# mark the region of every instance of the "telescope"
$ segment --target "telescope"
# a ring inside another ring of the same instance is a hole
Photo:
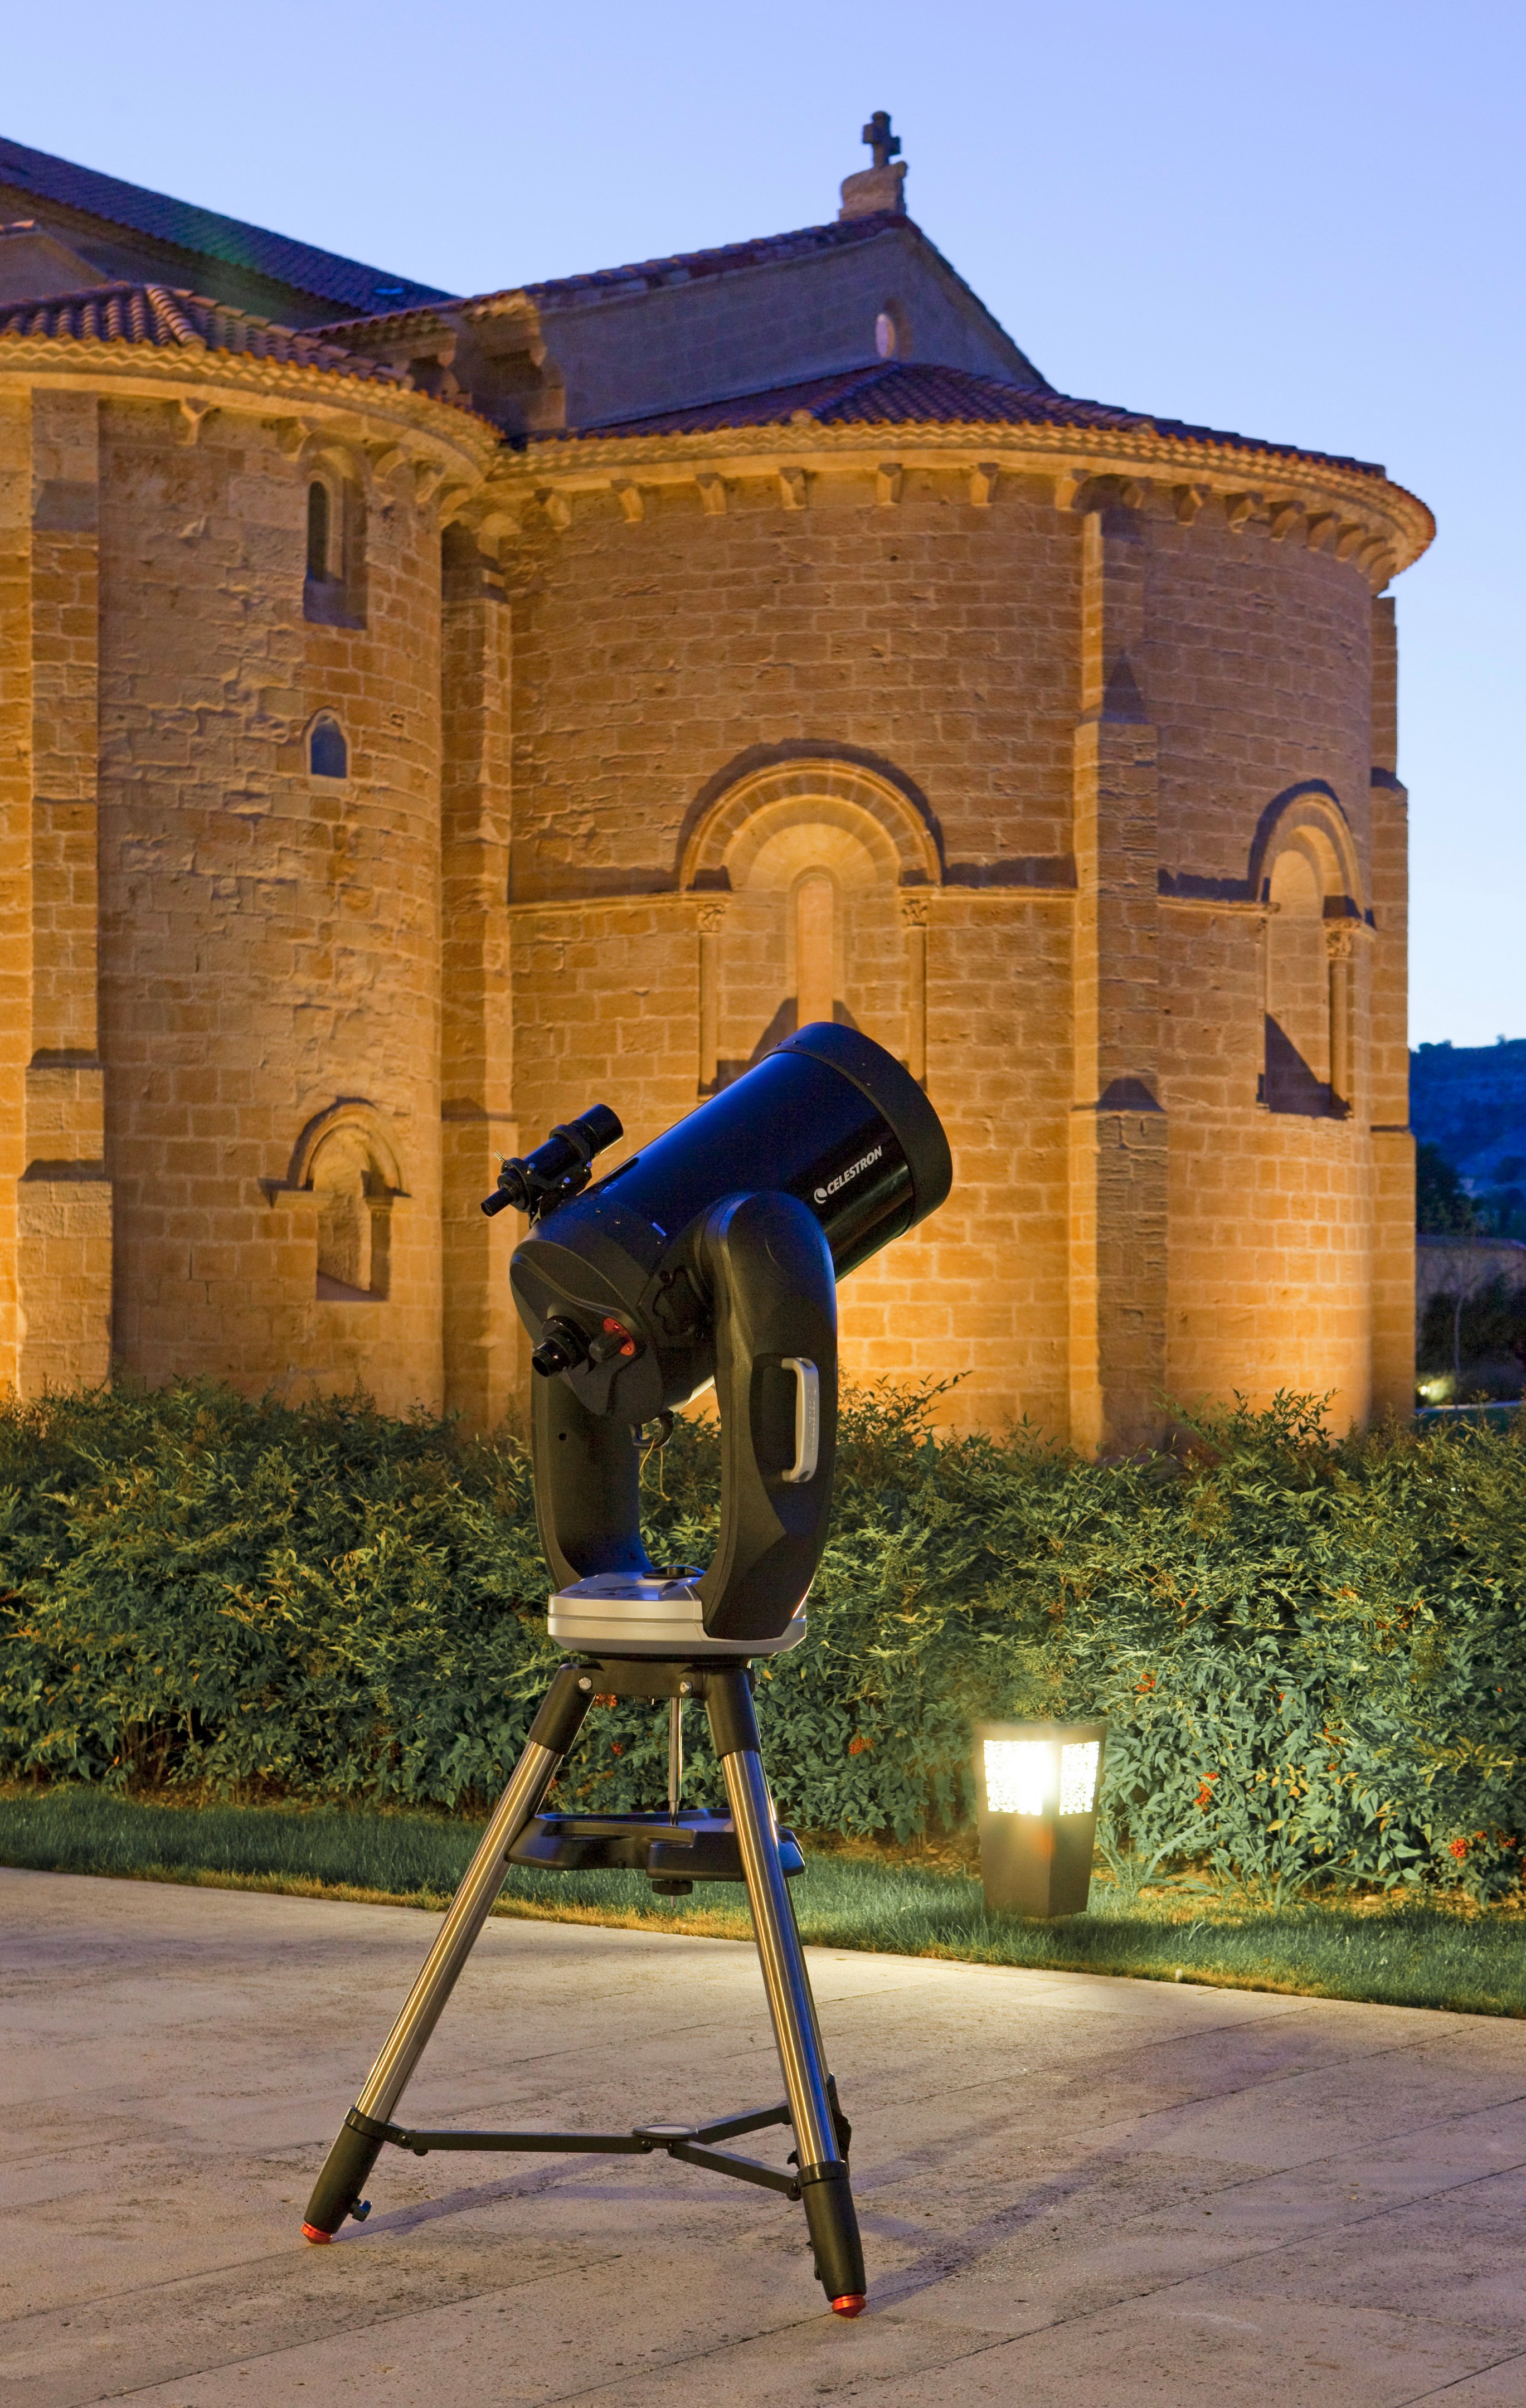
[[[518,1209],[530,1223],[511,1259],[511,1292],[532,1343],[531,1448],[538,1535],[554,1580],[548,1627],[567,1651],[440,1933],[321,2172],[302,2229],[316,2243],[370,2212],[361,2194],[382,2148],[666,2155],[777,2190],[803,2203],[818,2277],[835,2314],[856,2316],[865,2304],[863,2263],[847,2163],[851,2132],[828,2069],[787,1883],[804,1865],[794,1835],[778,1828],[763,1765],[749,1667],[806,1637],[806,1599],[828,1536],[837,1423],[836,1283],[943,1203],[952,1183],[948,1145],[933,1106],[904,1067],[860,1031],[825,1022],[806,1028],[596,1183],[592,1164],[624,1134],[614,1111],[597,1104],[526,1156],[505,1162],[484,1213]],[[562,1870],[619,1864],[646,1871],[658,1894],[684,1894],[697,1879],[745,1882],[783,2078],[782,2101],[697,2125],[654,2122],[614,2133],[417,2131],[392,2115],[512,1861]],[[625,1697],[667,1706],[667,1813],[579,1816],[541,1811],[594,1699]],[[708,1567],[654,1565],[641,1535],[640,1474],[644,1454],[713,1382],[720,1440],[720,1531]],[[683,1708],[703,1702],[726,1792],[725,1813],[683,1807]],[[722,2145],[769,2126],[788,2126],[795,2143],[784,2169]]]

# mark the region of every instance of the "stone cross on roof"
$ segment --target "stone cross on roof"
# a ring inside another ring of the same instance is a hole
[[[875,112],[869,122],[863,127],[861,140],[872,150],[874,166],[877,169],[885,168],[900,154],[902,147],[900,138],[892,134],[891,114],[882,109]]]
[[[903,186],[906,171],[906,164],[894,164],[902,147],[900,138],[892,133],[890,111],[877,110],[863,129],[862,140],[872,149],[873,166],[848,177],[842,184],[839,220],[845,221],[884,212],[905,212]]]

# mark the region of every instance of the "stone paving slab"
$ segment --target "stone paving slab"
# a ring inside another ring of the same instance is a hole
[[[812,2278],[801,2210],[777,2197],[661,2159],[407,2157],[386,2151],[372,2181],[373,2216],[321,2250],[297,2235],[309,2184],[436,1927],[421,1912],[0,1870],[0,2401],[23,2408],[130,2400],[145,2408],[494,2407],[512,2402],[679,2408],[1022,2401],[1026,2408],[1526,2408],[1526,2029],[1512,2021],[815,1949],[810,1961],[828,2045],[854,2126],[854,2175],[869,2264],[871,2313],[853,2325],[832,2318]],[[410,2120],[613,2128],[764,2103],[780,2088],[754,1956],[737,1943],[503,1919],[491,1923],[406,2100]]]

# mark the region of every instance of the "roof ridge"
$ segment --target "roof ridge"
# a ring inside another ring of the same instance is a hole
[[[774,254],[787,245],[810,242],[822,249],[839,248],[899,226],[921,236],[921,229],[903,211],[883,211],[849,222],[829,221],[816,225],[656,256],[646,260],[503,288],[502,294],[472,296],[485,301],[516,293],[536,295],[563,290],[627,281],[679,267],[713,272],[710,263],[734,262],[737,266],[748,264],[739,254]]]
[[[761,264],[782,250],[818,237],[820,249],[840,248],[897,227],[911,231],[956,278],[920,225],[902,211],[880,211],[858,220],[822,224],[594,270],[512,284],[464,296],[452,296],[327,322],[309,331],[330,333],[361,326],[376,330],[433,313],[436,308],[459,308],[469,316],[490,312],[494,305],[523,299],[535,302],[553,294],[615,291],[676,268],[713,273]]]
[[[861,369],[842,372],[847,380],[850,380],[839,398],[846,399],[881,380],[898,366],[908,365],[891,360],[877,360],[875,363]]]
[[[830,371],[818,378],[799,380],[797,385],[777,389],[784,392],[821,389],[823,406],[834,407],[850,400],[883,380],[886,370],[897,364],[877,359],[874,363],[861,366]],[[819,423],[819,411],[806,403],[791,413],[792,419],[808,419]],[[742,406],[750,396],[736,396],[734,406]],[[709,405],[724,408],[727,403]]]

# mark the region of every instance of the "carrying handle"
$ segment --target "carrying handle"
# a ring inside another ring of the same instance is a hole
[[[820,1375],[815,1362],[802,1356],[786,1356],[781,1367],[796,1376],[794,1463],[781,1474],[786,1482],[795,1484],[806,1484],[815,1476],[819,1462],[820,1428]]]

